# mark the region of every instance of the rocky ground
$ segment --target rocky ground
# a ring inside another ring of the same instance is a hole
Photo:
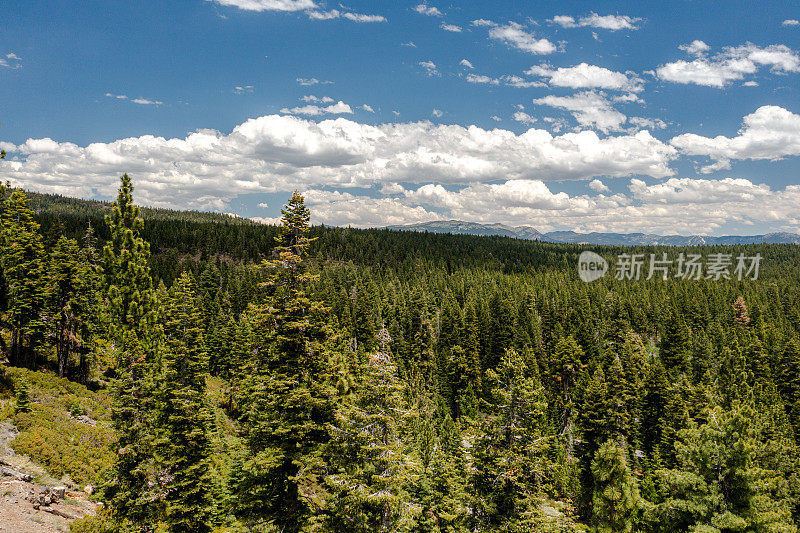
[[[65,532],[69,531],[68,520],[82,517],[95,511],[95,504],[88,499],[88,490],[76,487],[67,480],[56,480],[27,458],[16,454],[9,445],[17,433],[14,427],[10,422],[0,422],[0,533],[36,533]]]

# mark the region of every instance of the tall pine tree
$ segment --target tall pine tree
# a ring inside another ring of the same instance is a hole
[[[369,356],[369,360],[362,372],[353,401],[343,402],[336,411],[336,416],[331,426],[332,438],[326,450],[331,474],[326,477],[326,485],[330,494],[325,515],[324,530],[342,532],[389,532],[401,530],[408,525],[416,509],[409,499],[403,484],[412,466],[406,456],[409,449],[402,444],[403,430],[413,413],[404,398],[404,387],[397,374],[397,370],[388,352],[378,352]]]
[[[164,343],[157,401],[156,427],[157,437],[155,444],[163,485],[163,521],[171,532],[209,532],[213,508],[209,432],[213,421],[205,402],[206,379],[208,364],[202,330],[202,317],[192,275],[184,272],[170,290],[164,314]]]
[[[729,411],[719,407],[710,408],[703,416],[708,422],[701,424],[691,422],[688,428],[680,432],[677,444],[677,468],[661,471],[660,476],[669,496],[659,507],[659,521],[666,531],[701,531],[711,533],[734,531],[796,531],[786,502],[775,498],[775,473],[757,462],[758,425],[752,422],[758,416],[751,407],[735,403]]]
[[[632,531],[637,511],[640,505],[638,489],[635,481],[628,466],[624,448],[612,441],[607,441],[599,448],[592,462],[591,468],[594,480],[593,513],[593,520],[594,530],[598,533],[626,533]]]
[[[45,268],[46,258],[42,239],[27,197],[21,190],[14,190],[4,202],[0,224],[0,262],[7,287],[8,311],[8,320],[11,331],[11,343],[9,359],[12,364],[31,367],[36,367],[36,349],[44,338],[45,324],[43,320],[46,301]]]
[[[103,488],[105,500],[110,503],[112,515],[120,522],[127,521],[144,525],[153,522],[155,510],[153,502],[159,499],[156,467],[153,456],[152,413],[154,334],[152,327],[154,308],[154,298],[149,266],[149,246],[140,236],[143,222],[133,201],[130,177],[126,173],[122,178],[117,200],[112,204],[112,214],[106,217],[112,236],[104,248],[104,277],[108,296],[105,303],[109,322],[109,336],[116,346],[116,378],[112,384],[112,421],[118,437],[116,445],[117,457]]]
[[[479,432],[472,447],[474,466],[473,480],[475,525],[480,529],[509,528],[510,523],[519,528],[531,527],[538,517],[538,504],[546,468],[546,460],[543,453],[547,437],[543,434],[546,406],[544,390],[537,376],[531,376],[522,358],[512,349],[508,349],[497,369],[486,371],[486,383],[490,390],[485,406],[485,414],[480,421]]]
[[[261,312],[264,344],[257,347],[251,366],[251,380],[242,403],[247,403],[243,426],[243,435],[249,452],[236,475],[236,486],[232,488],[238,499],[237,514],[246,522],[270,522],[285,532],[299,531],[309,526],[321,510],[324,472],[321,455],[324,444],[329,440],[328,424],[332,421],[335,389],[331,385],[329,360],[324,349],[326,308],[307,294],[316,276],[309,271],[309,250],[312,240],[308,237],[310,214],[301,194],[296,191],[282,211],[282,221],[276,249],[277,259],[266,263],[271,275],[268,285],[271,293]]]

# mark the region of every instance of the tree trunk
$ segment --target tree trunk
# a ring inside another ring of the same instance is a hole
[[[19,340],[19,336],[17,330],[13,328],[12,332],[11,345],[9,353],[9,363],[14,366],[19,365],[19,348],[18,344]]]
[[[84,385],[87,385],[89,376],[88,359],[85,347],[81,347],[80,350],[79,373],[79,382]]]
[[[29,336],[27,349],[24,346],[24,342],[21,342],[21,345],[25,354],[26,367],[32,370],[37,370],[38,366],[37,354],[34,348],[34,340],[33,336]]]
[[[66,345],[63,325],[59,324],[56,342],[58,367],[59,377],[62,378],[65,376],[66,365],[68,352],[68,349]]]

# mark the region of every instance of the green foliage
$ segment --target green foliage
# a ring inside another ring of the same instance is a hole
[[[542,431],[546,406],[543,388],[536,375],[532,375],[530,370],[515,350],[509,348],[496,370],[488,370],[486,377],[490,390],[473,447],[474,467],[473,487],[475,519],[480,528],[492,528],[513,521],[528,522],[535,517],[545,471],[545,459],[542,452],[548,438]]]
[[[412,530],[422,532],[432,531],[455,532],[468,531],[469,511],[467,507],[469,479],[464,451],[460,439],[460,430],[448,416],[437,433],[434,429],[432,421],[428,420],[422,427],[424,438],[420,440],[421,467],[413,470],[407,483],[411,499],[420,507],[416,517],[416,523]]]
[[[389,354],[379,352],[371,355],[361,374],[361,379],[355,392],[356,401],[343,403],[337,409],[330,431],[332,437],[326,448],[326,456],[331,472],[325,479],[325,486],[329,494],[323,526],[324,531],[360,532],[386,532],[402,530],[414,513],[419,511],[404,490],[404,483],[413,467],[407,456],[408,450],[401,440],[403,427],[415,414],[404,401],[404,388],[397,375],[397,371]]]
[[[126,174],[122,176],[117,200],[112,204],[112,213],[106,216],[106,224],[110,227],[111,236],[103,250],[103,269],[112,331],[117,331],[116,338],[121,341],[125,330],[135,330],[141,337],[152,317],[153,303],[153,291],[148,262],[150,251],[149,244],[141,238],[140,233],[143,227],[143,222],[139,215],[139,209],[133,203],[131,178]]]
[[[55,477],[67,476],[78,484],[96,484],[114,460],[110,447],[114,441],[114,435],[108,424],[110,413],[107,406],[109,399],[105,394],[90,391],[81,385],[60,379],[55,375],[44,372],[32,372],[21,369],[11,368],[8,373],[17,387],[27,382],[31,397],[35,400],[29,412],[19,412],[13,416],[13,422],[20,432],[10,444],[17,453],[24,454],[43,466]],[[69,408],[77,403],[83,406],[86,414],[96,425],[81,423],[71,416]]]
[[[797,531],[792,521],[789,503],[785,498],[785,481],[779,473],[769,469],[757,461],[759,444],[759,425],[752,422],[759,416],[751,407],[736,404],[730,411],[715,406],[703,415],[707,422],[702,424],[691,422],[688,428],[679,433],[680,439],[676,442],[677,456],[677,468],[659,472],[669,497],[659,505],[659,519],[668,531],[683,531],[690,530],[710,532],[739,531]]]
[[[329,440],[328,425],[332,420],[334,404],[330,365],[323,344],[326,336],[324,317],[325,309],[320,302],[308,297],[307,290],[316,277],[308,271],[308,229],[309,213],[300,194],[296,192],[285,208],[276,251],[278,258],[268,263],[270,293],[266,303],[259,308],[262,331],[257,335],[267,344],[260,344],[250,365],[251,377],[240,400],[245,409],[243,435],[249,451],[235,472],[232,490],[238,497],[236,514],[248,522],[270,521],[285,531],[298,531],[306,527],[317,515],[322,501],[323,467],[320,456],[323,445]]]
[[[686,324],[684,317],[677,312],[675,312],[666,320],[665,329],[661,343],[659,355],[666,369],[676,375],[685,372],[689,369],[690,356],[690,331]]]
[[[11,330],[11,345],[8,357],[12,363],[34,368],[37,364],[35,350],[42,341],[45,329],[43,318],[46,294],[45,283],[45,252],[42,238],[39,232],[39,224],[35,221],[33,211],[29,208],[27,196],[21,190],[14,190],[8,198],[4,199],[0,219],[0,265],[6,285],[6,297],[8,304],[7,317]]]
[[[86,355],[92,351],[92,339],[98,323],[97,310],[100,303],[97,288],[99,284],[99,275],[94,267],[91,249],[81,250],[75,240],[61,236],[50,254],[50,262],[48,270],[48,297],[55,338],[56,354],[59,376],[64,377],[67,371],[70,353],[82,353],[81,370],[81,377],[85,384],[88,378]]]
[[[76,520],[70,522],[70,533],[135,533],[138,529],[130,523],[123,524],[116,521],[108,510],[100,509],[96,515],[88,515],[83,518]]]
[[[634,525],[642,531],[793,531],[800,513],[800,459],[796,445],[800,416],[800,247],[758,245],[679,249],[670,253],[727,253],[766,256],[759,280],[660,280],[622,282],[609,277],[584,285],[573,272],[583,247],[492,237],[309,227],[309,213],[298,193],[287,203],[281,228],[218,215],[142,209],[133,206],[130,179],[124,176],[115,205],[42,195],[25,195],[3,188],[0,299],[0,349],[14,366],[45,366],[104,391],[97,396],[49,373],[29,373],[31,412],[13,414],[14,402],[7,391],[0,410],[23,429],[13,445],[56,472],[93,482],[108,469],[101,497],[109,511],[79,527],[115,530],[299,531],[303,530],[522,531],[627,530],[635,513],[627,513],[635,484],[654,506],[640,498],[647,519]],[[662,254],[662,247],[631,247],[625,253]],[[107,243],[102,261],[95,256],[94,234]],[[595,250],[608,258],[623,249],[598,246]],[[23,257],[38,277],[15,267]]]
[[[796,339],[790,339],[787,343],[783,350],[781,361],[776,373],[776,382],[782,399],[788,413],[796,435],[800,435],[800,342]]]
[[[112,383],[113,410],[112,417],[118,440],[116,444],[117,456],[112,471],[101,489],[117,520],[145,523],[153,522],[157,509],[152,502],[160,500],[161,485],[153,452],[153,397],[155,368],[153,340],[157,337],[156,330],[152,328],[154,295],[148,265],[149,247],[138,234],[143,224],[137,209],[132,203],[132,186],[126,173],[122,178],[118,197],[112,208],[112,214],[106,220],[111,229],[111,238],[103,249],[105,281],[108,293],[107,304],[110,326],[109,335],[116,343],[116,377]]]
[[[179,532],[186,531],[199,532],[209,531],[213,514],[211,454],[209,434],[213,420],[205,402],[206,377],[208,364],[201,326],[201,317],[191,275],[185,273],[176,282],[170,291],[163,316],[165,342],[157,401],[155,454],[159,463],[160,478],[167,480],[162,484],[164,509],[162,519],[169,531]]]
[[[573,414],[574,404],[574,387],[581,373],[585,366],[582,361],[584,354],[580,347],[572,336],[559,339],[555,349],[553,371],[553,378],[558,390],[558,404],[560,408],[560,426],[565,429],[569,426]]]
[[[24,380],[18,383],[14,407],[15,414],[24,413],[29,413],[31,410],[31,405],[27,383]]]
[[[625,449],[612,441],[606,441],[598,450],[592,462],[592,473],[594,480],[593,513],[594,531],[601,533],[626,533],[632,531],[637,511],[640,506],[638,489],[627,463],[625,455]]]

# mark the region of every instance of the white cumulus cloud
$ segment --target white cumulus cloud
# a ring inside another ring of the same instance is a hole
[[[579,231],[622,232],[648,232],[664,234],[704,234],[714,232],[726,224],[735,223],[745,225],[760,223],[779,230],[798,232],[800,224],[796,206],[800,199],[800,185],[792,185],[780,191],[745,179],[699,180],[678,177],[650,185],[640,179],[631,179],[628,194],[612,194],[600,180],[591,181],[590,188],[598,194],[571,196],[563,192],[554,192],[540,179],[512,179],[498,182],[473,184],[461,187],[445,186],[439,183],[428,183],[415,188],[405,189],[395,183],[380,190],[384,197],[377,198],[343,192],[312,189],[305,193],[314,221],[337,225],[376,226],[447,219],[455,219],[486,223],[503,223],[511,225],[531,225],[542,231],[557,229],[575,229]]]
[[[337,19],[341,16],[341,12],[335,9],[328,11],[307,11],[306,13],[309,18],[313,20],[332,20]]]
[[[593,91],[585,91],[568,96],[558,96],[550,95],[540,98],[534,99],[532,103],[563,109],[570,111],[578,123],[582,126],[595,128],[603,132],[620,131],[627,118],[624,114],[615,109],[604,94]]]
[[[295,79],[297,83],[302,86],[310,86],[320,84],[331,84],[334,82],[328,81],[322,81],[316,78],[304,78],[300,77]]]
[[[538,81],[531,81],[515,75],[504,75],[497,78],[493,78],[489,76],[476,74],[472,73],[468,73],[465,78],[468,82],[476,84],[495,85],[504,85],[517,88],[542,87],[546,87],[546,84]]]
[[[499,79],[488,77],[490,76],[467,73],[466,80],[471,83],[478,84],[484,84],[499,85],[500,81]]]
[[[439,76],[440,74],[435,63],[432,61],[422,61],[418,63],[426,72],[428,76]]]
[[[727,87],[731,82],[744,79],[746,75],[754,74],[762,67],[769,67],[772,72],[783,73],[800,72],[800,55],[785,45],[772,45],[761,47],[751,43],[734,47],[728,47],[711,57],[705,57],[700,49],[693,43],[682,48],[688,52],[702,55],[691,61],[680,60],[664,64],[657,69],[657,74],[660,79],[671,82],[721,88]]]
[[[4,56],[0,56],[0,67],[14,69],[21,67],[22,62],[21,58],[11,51]]]
[[[602,181],[598,179],[595,179],[590,182],[589,187],[593,190],[599,192],[609,192],[610,190]]]
[[[736,137],[719,136],[711,138],[689,133],[674,137],[669,143],[684,154],[694,156],[705,156],[715,162],[702,169],[706,172],[730,168],[730,160],[777,160],[790,156],[800,156],[800,115],[791,112],[779,106],[763,106],[743,118],[743,125]]]
[[[679,46],[679,49],[683,50],[692,55],[699,55],[710,50],[710,46],[701,40],[695,40],[690,43]]]
[[[537,118],[530,115],[523,111],[519,110],[514,113],[512,117],[514,120],[523,124],[530,125],[537,121]]]
[[[531,76],[548,77],[550,85],[554,86],[581,89],[602,89],[638,92],[642,90],[642,80],[632,74],[626,74],[583,62],[575,66],[554,68],[546,64],[532,67],[524,73]]]
[[[628,118],[628,122],[632,124],[637,127],[642,128],[654,130],[659,129],[666,129],[667,125],[665,121],[657,118],[653,118],[639,117],[634,116]]]
[[[154,100],[146,98],[135,98],[131,100],[134,103],[142,105],[162,105],[163,103],[162,101]]]
[[[230,6],[249,11],[285,11],[287,12],[313,9],[317,7],[315,3],[311,0],[207,0],[223,6]]]
[[[591,130],[555,136],[543,129],[531,129],[521,134],[502,129],[486,130],[476,126],[439,125],[429,122],[391,123],[374,126],[339,118],[317,122],[290,115],[270,115],[248,120],[227,133],[201,129],[182,138],[166,138],[147,135],[82,146],[50,139],[30,139],[19,145],[3,144],[10,156],[0,164],[0,178],[30,189],[81,197],[113,196],[123,171],[133,175],[137,188],[137,200],[145,205],[229,211],[228,203],[240,194],[272,192],[314,188],[370,187],[396,183],[474,184],[502,179],[555,180],[634,176],[668,177],[674,174],[669,164],[678,155],[675,148],[656,139],[646,131],[602,138]]]
[[[328,96],[318,97],[314,95],[305,95],[299,99],[305,102],[318,103],[332,103],[336,100]]]
[[[551,22],[566,28],[585,27],[590,27],[610,30],[614,31],[626,29],[629,30],[634,30],[638,29],[637,23],[641,21],[641,18],[632,17],[624,15],[606,15],[602,16],[593,12],[577,20],[573,16],[561,15],[554,16]]]
[[[289,108],[283,108],[279,111],[282,113],[296,115],[303,115],[316,116],[326,114],[352,114],[353,112],[350,106],[341,101],[324,107],[316,105],[311,105]]]
[[[356,22],[360,23],[381,22],[386,22],[386,18],[382,15],[366,14],[352,13],[348,12],[343,14],[342,16],[347,19]]]
[[[487,20],[480,19],[472,22],[475,26],[490,26],[489,37],[502,42],[509,46],[528,53],[540,55],[551,54],[557,50],[557,46],[545,38],[538,38],[531,32],[526,31],[523,26],[518,23],[511,21],[504,25],[499,25]]]
[[[437,8],[423,3],[418,5],[413,8],[417,13],[429,16],[434,16],[438,17],[442,16],[442,12]]]

